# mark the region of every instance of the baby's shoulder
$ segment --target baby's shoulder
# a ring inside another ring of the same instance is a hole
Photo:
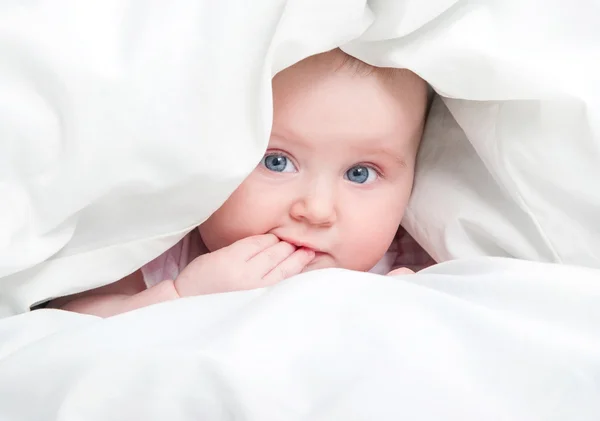
[[[193,260],[197,257],[207,252],[197,229],[195,228],[172,247],[146,264],[140,270],[147,289],[165,280],[172,280],[176,279],[180,272]]]

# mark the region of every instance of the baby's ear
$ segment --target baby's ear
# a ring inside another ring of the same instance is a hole
[[[403,267],[404,268],[400,268],[393,270],[386,275],[388,276],[403,275],[414,274],[415,272],[407,268]]]

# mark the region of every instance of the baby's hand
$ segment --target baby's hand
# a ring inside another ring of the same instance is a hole
[[[403,267],[404,268],[400,268],[390,271],[388,274],[388,276],[400,275],[410,274],[414,274],[415,272],[407,268]]]
[[[245,238],[214,252],[199,256],[188,265],[179,275],[173,283],[180,297],[258,288],[272,285],[301,272],[314,257],[314,251],[305,249],[300,249],[286,242],[279,240],[273,233]]]

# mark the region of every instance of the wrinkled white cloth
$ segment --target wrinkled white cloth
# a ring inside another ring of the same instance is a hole
[[[0,420],[39,421],[190,420],[349,420],[566,421],[595,421],[600,419],[600,271],[596,270],[502,259],[482,258],[436,265],[416,275],[395,278],[333,269],[306,273],[268,289],[191,298],[156,305],[108,319],[104,319],[52,310],[42,310],[0,320]]]

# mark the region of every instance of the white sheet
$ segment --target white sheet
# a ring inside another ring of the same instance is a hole
[[[105,320],[47,309],[0,320],[0,419],[15,421],[59,420],[63,421],[154,420],[358,420],[557,421],[597,421],[600,417],[600,271],[510,260],[483,258],[467,261],[445,263],[417,275],[397,279],[339,270],[316,271],[293,278],[271,289],[194,298],[163,304]]]

